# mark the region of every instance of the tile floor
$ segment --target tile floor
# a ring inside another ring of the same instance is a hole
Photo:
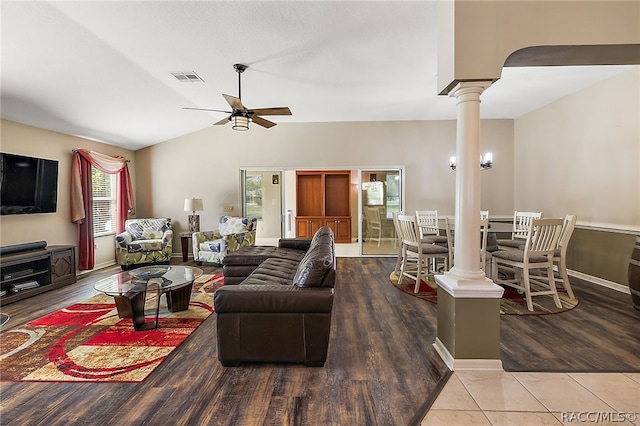
[[[463,370],[454,372],[423,420],[421,425],[510,425],[569,425],[582,423],[604,425],[640,425],[640,373],[543,373]]]

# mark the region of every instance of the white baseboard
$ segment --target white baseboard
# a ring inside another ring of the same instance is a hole
[[[441,341],[437,337],[435,342],[433,345],[436,350],[447,366],[451,371],[470,370],[484,370],[503,371],[502,363],[500,359],[455,359]]]
[[[630,288],[624,285],[601,278],[582,273],[580,272],[567,269],[568,275],[590,282],[594,284],[609,288],[623,293],[630,294]]]

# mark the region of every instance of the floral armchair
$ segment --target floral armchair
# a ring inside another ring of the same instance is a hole
[[[132,265],[155,263],[169,263],[172,253],[172,246],[173,234],[170,218],[148,218],[144,219],[130,219],[125,221],[125,231],[116,236],[116,251],[117,261],[123,270],[129,269]]]
[[[194,261],[199,265],[203,262],[207,262],[221,264],[223,259],[228,253],[233,252],[242,247],[251,246],[255,244],[257,218],[221,216],[219,223],[219,229],[214,231],[200,232],[195,232],[192,236]]]

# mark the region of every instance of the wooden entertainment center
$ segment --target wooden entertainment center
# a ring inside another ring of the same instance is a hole
[[[0,304],[4,305],[48,291],[62,287],[76,282],[75,246],[67,245],[59,245],[47,246],[45,242],[44,247],[20,251],[16,250],[10,253],[0,255],[0,267],[1,271],[0,282],[1,291]]]
[[[333,230],[336,243],[351,243],[350,181],[350,171],[329,171],[297,171],[297,184],[296,197],[297,201],[296,236],[302,238],[311,238],[321,226],[329,226]]]

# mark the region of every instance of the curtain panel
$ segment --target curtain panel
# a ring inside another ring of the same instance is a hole
[[[133,194],[128,166],[128,160],[120,156],[113,157],[93,151],[82,149],[73,150],[74,158],[72,163],[71,186],[71,221],[79,226],[79,270],[91,270],[94,266],[93,202],[92,195],[91,166],[105,173],[116,174],[117,187],[116,194],[116,232],[121,233],[124,229],[124,224],[129,214],[134,212]]]

